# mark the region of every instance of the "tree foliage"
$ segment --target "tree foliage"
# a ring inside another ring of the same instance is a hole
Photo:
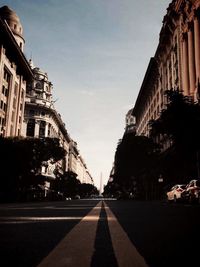
[[[51,190],[52,189],[58,191],[62,193],[64,197],[69,197],[73,198],[77,195],[78,195],[82,198],[86,197],[90,197],[93,194],[97,194],[98,190],[97,189],[94,185],[86,183],[81,183],[79,179],[77,179],[77,174],[72,171],[67,171],[60,177],[59,177],[52,182]]]
[[[132,187],[136,187],[139,191],[139,187],[146,186],[151,182],[155,180],[158,175],[155,167],[157,163],[159,152],[159,146],[153,142],[153,140],[145,136],[134,136],[132,133],[125,135],[120,144],[118,145],[115,156],[115,169],[114,182],[118,184],[118,190],[121,190],[125,192],[131,192],[135,189]],[[145,193],[145,190],[142,191]],[[134,185],[137,184],[137,186]]]
[[[162,186],[173,185],[176,183],[187,183],[188,179],[200,177],[200,107],[199,103],[195,103],[191,98],[182,94],[180,90],[166,90],[167,103],[165,109],[162,110],[159,118],[149,122],[150,130],[150,138],[142,136],[125,135],[117,149],[115,157],[115,169],[114,180],[108,183],[105,189],[105,193],[122,191],[125,186],[125,191],[131,191],[135,182],[137,182],[137,188],[140,192],[154,192],[158,183],[158,178],[162,175],[163,181]],[[156,142],[161,148],[160,152],[154,142]]]
[[[79,185],[79,193],[81,197],[81,198],[90,197],[93,195],[97,195],[99,193],[97,189],[93,184],[83,183]]]
[[[11,138],[4,138],[0,137],[0,147],[1,151],[0,155],[1,171],[1,187],[0,192],[10,192],[10,194],[14,196],[16,194],[23,188],[27,188],[38,183],[42,182],[39,176],[37,180],[37,174],[39,174],[44,163],[50,160],[54,163],[59,160],[64,158],[66,152],[59,144],[59,140],[56,138],[45,138],[41,139],[37,138],[23,138],[19,137]]]
[[[183,95],[180,91],[176,90],[169,90],[165,92],[169,102],[168,103],[158,119],[150,122],[151,128],[151,135],[153,136],[161,134],[166,136],[170,140],[177,146],[195,150],[200,148],[200,141],[199,137],[200,135],[200,107],[198,103],[194,103],[189,97]]]
[[[160,164],[164,175],[168,181],[173,183],[173,181],[180,182],[186,182],[188,176],[198,176],[198,167],[199,163],[197,158],[200,148],[200,107],[199,103],[195,103],[188,97],[183,95],[180,91],[176,90],[167,90],[166,94],[168,101],[166,108],[161,113],[160,117],[156,120],[150,122],[151,130],[151,136],[154,138],[161,136],[160,141],[161,143],[166,144],[168,143],[168,149],[165,149],[162,154],[160,160]]]

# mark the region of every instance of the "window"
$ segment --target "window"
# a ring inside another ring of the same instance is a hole
[[[42,84],[39,82],[37,82],[36,85],[36,89],[42,89]]]
[[[5,96],[8,97],[9,93],[8,87],[7,89],[6,87]]]
[[[4,111],[6,112],[7,105],[8,104],[4,103],[3,108]]]
[[[30,116],[34,116],[35,112],[34,110],[29,110],[29,114]]]
[[[2,87],[2,94],[6,95],[5,94],[6,89],[4,85]]]
[[[11,121],[14,122],[15,113],[16,112],[12,111]]]
[[[30,137],[34,137],[35,129],[35,120],[34,119],[30,119],[28,122],[27,127],[26,135]]]
[[[14,96],[13,101],[13,108],[16,109],[16,98]]]
[[[48,127],[48,136],[50,136],[51,130],[51,124],[49,124]]]
[[[18,85],[15,81],[14,93],[15,97],[17,95],[18,87]]]
[[[11,125],[10,130],[10,134],[12,137],[13,133],[13,125]]]
[[[40,124],[39,131],[39,135],[40,139],[41,137],[45,137],[45,132],[46,122],[45,121],[41,121]]]
[[[4,68],[4,80],[8,83],[9,83],[11,75],[10,74],[7,70],[8,69]]]

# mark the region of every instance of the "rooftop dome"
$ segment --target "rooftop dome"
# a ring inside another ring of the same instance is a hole
[[[6,21],[14,35],[17,41],[21,48],[22,48],[22,43],[24,44],[23,34],[23,30],[22,25],[18,16],[14,11],[7,6],[4,6],[0,8],[0,16],[2,20],[6,20]]]

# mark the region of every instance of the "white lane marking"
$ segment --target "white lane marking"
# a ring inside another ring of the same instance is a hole
[[[107,216],[108,224],[112,242],[113,248],[118,264],[119,267],[148,267],[147,263],[146,263],[144,258],[140,255],[136,248],[132,243],[127,235],[119,223],[117,219],[105,202],[104,203],[104,204]]]
[[[87,206],[83,207],[84,206],[77,207],[79,206],[74,207],[70,206],[71,207],[62,206],[64,207],[54,207],[48,206],[50,207],[21,207],[5,208],[0,208],[0,210],[34,210],[49,209],[54,209],[52,210],[56,209],[63,210],[69,209],[70,210],[79,209],[77,210],[81,209],[85,209],[92,208],[92,206],[90,207]]]
[[[8,221],[8,222],[13,221],[19,222],[20,221],[49,221],[66,220],[81,220],[82,218],[83,217],[68,216],[66,217],[0,217],[0,223]]]
[[[96,235],[97,225],[100,215],[102,201],[101,201],[73,228],[55,248],[37,267],[77,267],[79,266],[90,267],[92,256],[93,256],[95,239]]]

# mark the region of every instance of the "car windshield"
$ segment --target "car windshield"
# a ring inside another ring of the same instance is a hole
[[[180,188],[185,189],[186,187],[186,185],[181,185]]]
[[[197,180],[196,182],[196,186],[200,187],[200,180]]]

